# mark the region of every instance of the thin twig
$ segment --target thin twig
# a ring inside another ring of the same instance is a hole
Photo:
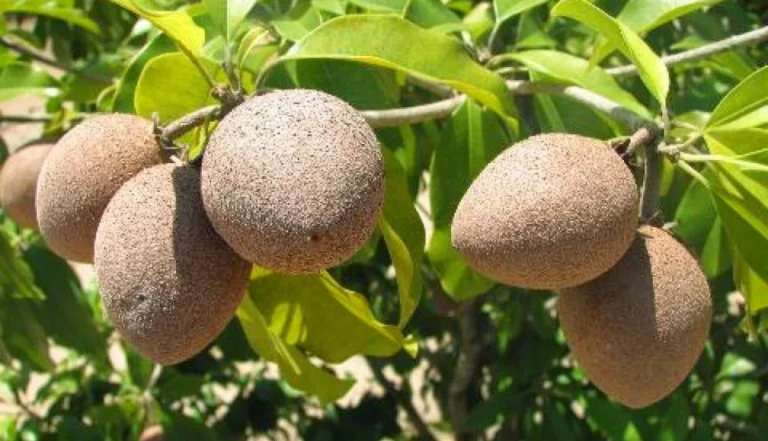
[[[163,127],[160,136],[163,141],[171,141],[180,137],[209,120],[220,118],[222,109],[220,105],[213,105],[199,109],[176,120],[168,124]]]
[[[474,438],[471,432],[467,427],[467,419],[469,413],[467,395],[476,379],[480,366],[480,358],[483,348],[483,342],[479,331],[478,314],[475,300],[470,300],[471,306],[458,312],[457,317],[460,335],[460,354],[456,369],[449,389],[448,408],[456,441],[468,441]]]
[[[385,376],[377,364],[366,357],[365,359],[376,380],[397,402],[400,407],[402,407],[409,419],[416,429],[419,434],[420,438],[429,441],[436,441],[436,438],[418,411],[413,404],[410,395],[396,388]]]
[[[31,115],[27,116],[23,115],[5,115],[0,112],[0,123],[35,123],[48,122],[53,120],[53,115]]]
[[[3,38],[0,38],[0,44],[14,51],[27,56],[39,62],[63,71],[75,74],[84,78],[105,84],[112,84],[114,79],[112,77],[100,74],[88,72],[80,70],[51,58],[43,54],[33,50],[20,44],[15,43]]]
[[[737,47],[756,44],[768,40],[768,25],[755,30],[734,36],[693,49],[675,54],[662,57],[661,59],[664,64],[669,66],[689,61],[705,58]],[[612,75],[619,76],[638,73],[638,68],[634,65],[627,65],[618,67],[606,69],[606,72]]]
[[[656,144],[650,144],[645,147],[645,168],[641,200],[640,217],[643,222],[658,226],[663,223],[663,219],[659,216],[660,212],[661,175],[663,162],[663,156],[658,152]]]
[[[448,116],[463,103],[466,98],[463,94],[458,96],[432,103],[410,107],[387,110],[371,110],[362,112],[365,118],[370,125],[375,128],[395,127],[396,126],[417,123],[442,118]]]

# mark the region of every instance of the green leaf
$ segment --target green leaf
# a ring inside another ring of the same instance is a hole
[[[551,11],[551,16],[565,16],[576,20],[600,32],[638,67],[640,77],[647,88],[664,109],[669,89],[669,75],[666,67],[661,60],[631,28],[611,17],[599,8],[584,0],[561,0]]]
[[[687,439],[689,431],[688,424],[688,420],[691,414],[691,410],[689,407],[687,396],[682,392],[678,392],[669,399],[669,407],[663,415],[660,423],[660,427],[657,440],[662,441],[675,441]]]
[[[137,113],[134,100],[139,79],[147,63],[154,58],[162,54],[175,51],[175,45],[165,34],[159,34],[145,45],[133,58],[130,62],[120,78],[113,102],[112,109],[115,112],[130,113]]]
[[[138,81],[135,91],[135,105],[137,114],[150,118],[154,112],[159,112],[160,122],[168,122],[207,105],[215,103],[209,92],[209,86],[204,77],[190,60],[181,53],[175,52],[158,55],[151,59],[145,66]],[[219,78],[224,78],[224,72],[210,62],[205,62],[212,71],[216,71]]]
[[[168,11],[148,10],[141,7],[133,0],[109,0],[114,3],[149,21],[174,41],[182,52],[195,64],[198,69],[204,70],[198,56],[205,42],[205,32],[203,28],[197,25],[189,14],[184,10]]]
[[[460,24],[461,20],[447,7],[439,0],[411,0],[406,3],[402,16],[424,28],[430,28],[454,24]]]
[[[547,0],[494,0],[493,3],[497,26],[508,19],[547,2]]]
[[[325,404],[332,402],[346,394],[353,384],[354,380],[340,380],[332,374],[312,364],[304,353],[292,346],[287,344],[270,330],[267,322],[250,296],[246,296],[237,311],[237,316],[241,323],[247,339],[252,348],[264,359],[277,363],[283,377],[291,385],[296,388],[315,395]]]
[[[624,7],[616,18],[620,21],[639,34],[644,34],[664,24],[693,11],[722,2],[724,0],[666,0],[662,1],[654,0],[630,0]],[[602,59],[616,49],[614,45],[606,42],[597,48],[592,58],[596,61]]]
[[[713,112],[707,125],[708,129],[718,128],[723,129],[739,129],[756,126],[768,123],[768,93],[765,86],[768,82],[768,65],[746,78],[730,91],[720,102]]]
[[[515,116],[514,106],[502,78],[480,66],[471,59],[459,42],[443,34],[423,29],[401,18],[387,15],[353,15],[335,18],[323,24],[296,44],[282,60],[318,58],[342,59],[386,67],[430,81],[442,83],[461,91],[501,114],[507,116]]]
[[[0,14],[15,13],[38,15],[44,16],[65,21],[94,33],[101,33],[98,24],[89,18],[80,10],[69,7],[63,7],[49,0],[0,0]]]
[[[59,84],[52,76],[43,70],[29,64],[21,63],[12,63],[3,69],[0,73],[0,100],[4,101],[9,100],[22,95],[38,95],[48,97],[52,97],[57,96],[60,92],[58,88]]]
[[[258,0],[204,0],[205,5],[212,20],[219,29],[221,35],[227,41],[231,41],[237,26],[242,22]]]
[[[560,81],[578,85],[616,102],[630,110],[646,118],[650,118],[651,114],[634,96],[620,87],[613,77],[598,67],[590,68],[588,61],[566,53],[550,50],[532,50],[512,53],[503,57],[520,62],[530,69],[547,75]]]
[[[734,280],[737,288],[741,293],[746,301],[748,314],[753,315],[768,307],[768,278],[765,278],[752,269],[748,263],[738,251],[734,250],[733,255]]]
[[[731,265],[731,258],[728,243],[721,220],[718,215],[711,193],[703,184],[697,181],[692,181],[688,187],[677,208],[675,216],[675,232],[686,244],[691,246],[697,251],[702,269],[709,278],[714,278],[729,269]]]
[[[38,321],[32,309],[31,301],[26,299],[5,298],[0,309],[0,323],[2,327],[2,339],[9,353],[14,357],[29,365],[33,369],[41,371],[47,371],[53,368],[53,364],[49,357],[49,348],[46,333]]]
[[[422,292],[422,284],[421,263],[424,251],[425,234],[423,225],[416,211],[410,196],[405,175],[396,158],[388,149],[383,149],[385,164],[386,186],[383,213],[379,220],[379,226],[388,249],[395,270],[400,300],[400,314],[399,325],[401,329],[405,326],[418,305]]]
[[[462,300],[481,294],[493,286],[493,282],[471,269],[451,245],[451,225],[454,213],[461,199],[471,183],[489,162],[510,144],[510,140],[502,123],[495,114],[483,109],[475,103],[467,100],[455,113],[442,133],[440,142],[434,154],[430,172],[430,199],[434,230],[427,253],[439,277],[442,287],[451,297]]]
[[[24,251],[24,257],[31,267],[35,282],[45,294],[45,299],[43,303],[35,308],[40,321],[47,332],[57,343],[76,349],[85,354],[106,358],[104,339],[96,327],[89,307],[81,289],[78,278],[66,262],[39,244],[34,244]]]
[[[302,347],[323,360],[333,363],[339,363],[356,354],[362,354],[383,357],[397,353],[403,347],[403,335],[397,327],[382,324],[375,318],[368,302],[361,294],[342,288],[326,271],[316,275],[292,276],[269,272],[265,270],[257,270],[252,278],[249,290],[250,297],[269,325],[270,330],[287,344]]]
[[[271,23],[279,35],[291,41],[297,41],[304,37],[323,23],[323,17],[320,11],[307,1],[298,2],[285,14],[279,17],[274,18]]]
[[[46,298],[41,290],[35,285],[33,272],[25,261],[19,258],[11,243],[11,237],[4,230],[0,229],[0,298],[9,297],[20,299],[42,300]]]

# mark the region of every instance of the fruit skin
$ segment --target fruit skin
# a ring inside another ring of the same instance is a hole
[[[652,404],[673,392],[693,368],[701,353],[708,336],[712,315],[712,302],[706,278],[692,255],[669,234],[659,228],[641,227],[631,248],[615,267],[597,279],[581,286],[563,290],[558,297],[557,309],[566,340],[574,356],[588,377],[597,387],[620,403],[632,408],[641,408]]]
[[[61,138],[45,161],[39,178],[37,190],[37,213],[40,230],[49,247],[59,255],[69,260],[89,263],[93,261],[93,244],[101,215],[115,192],[128,180],[147,167],[164,162],[165,158],[153,135],[151,122],[137,116],[122,114],[110,114],[91,117],[77,126]]]
[[[619,156],[602,141],[571,134],[544,134],[531,137],[514,145],[503,152],[484,169],[471,185],[459,204],[452,223],[452,242],[454,247],[475,270],[499,282],[532,289],[558,289],[583,283],[602,274],[617,262],[631,244],[637,224],[638,191],[632,175]]]
[[[117,192],[105,211],[97,233],[95,247],[95,264],[105,310],[121,335],[142,354],[161,364],[175,364],[194,356],[215,339],[231,319],[242,298],[248,283],[251,265],[234,253],[216,233],[206,217],[200,196],[200,173],[191,167],[163,164],[145,170],[129,181]]]
[[[214,227],[236,252],[257,265],[285,273],[311,273],[338,264],[355,253],[370,237],[381,209],[384,187],[384,171],[382,155],[375,135],[360,113],[338,98],[321,92],[308,90],[285,90],[271,93],[251,99],[238,107],[224,118],[211,136],[202,165],[202,191],[205,208]]]
[[[0,203],[6,215],[16,223],[25,228],[38,229],[35,204],[35,198],[37,182],[44,160],[51,150],[54,144],[47,144],[30,145],[19,149],[8,158],[0,171]]]

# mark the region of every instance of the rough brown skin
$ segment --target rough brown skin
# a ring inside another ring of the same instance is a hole
[[[384,186],[383,160],[376,136],[361,114],[341,100],[325,93],[307,90],[285,90],[271,93],[251,99],[238,107],[224,118],[211,136],[202,165],[202,194],[207,213],[217,231],[241,256],[258,265],[286,273],[311,273],[338,264],[355,253],[369,238],[381,209]]]
[[[116,194],[105,211],[97,233],[95,247],[95,264],[105,310],[121,335],[142,354],[161,364],[176,364],[200,352],[220,333],[232,317],[247,287],[251,265],[234,253],[216,233],[206,217],[200,196],[200,172],[190,167],[164,163],[143,171],[124,185]]]
[[[35,196],[38,177],[44,161],[53,146],[52,144],[37,144],[24,147],[18,150],[7,159],[0,171],[0,203],[6,215],[21,227],[33,229],[38,229],[35,204]]]
[[[511,285],[535,289],[558,289],[583,283],[602,274],[617,262],[631,244],[637,224],[638,190],[632,175],[618,155],[601,141],[572,134],[546,134],[531,137],[514,145],[503,152],[487,166],[470,187],[457,208],[452,225],[452,244],[472,267],[490,278]]]
[[[151,122],[137,116],[121,114],[111,114],[91,117],[77,126],[60,139],[45,161],[39,178],[37,192],[37,213],[41,233],[51,249],[61,256],[69,260],[89,263],[93,261],[93,245],[96,232],[101,216],[108,203],[120,186],[145,168],[164,162],[164,156],[154,139]]]
[[[642,227],[630,250],[611,270],[597,279],[581,286],[563,290],[558,297],[558,313],[569,347],[588,378],[600,389],[619,403],[632,408],[640,408],[648,406],[672,393],[693,368],[701,353],[708,336],[712,315],[712,302],[706,278],[689,252],[668,233],[654,227]]]

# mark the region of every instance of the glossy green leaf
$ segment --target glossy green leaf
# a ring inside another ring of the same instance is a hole
[[[306,0],[302,2],[298,2],[284,15],[275,18],[270,22],[279,35],[291,41],[297,41],[304,37],[323,23],[322,13]]]
[[[551,16],[566,16],[583,23],[601,33],[638,67],[639,75],[647,88],[660,104],[664,108],[669,90],[669,75],[666,67],[661,60],[631,28],[611,17],[599,8],[584,0],[561,0],[551,11]]]
[[[72,7],[65,7],[49,0],[0,0],[0,14],[14,13],[25,14],[39,15],[61,20],[95,33],[100,33],[99,25],[84,14],[83,11]]]
[[[250,296],[246,296],[237,311],[237,316],[241,323],[247,339],[252,348],[264,359],[277,363],[284,379],[294,387],[317,396],[323,403],[330,403],[341,397],[350,389],[354,382],[353,380],[340,380],[332,374],[312,364],[306,355],[293,346],[287,344],[271,331],[267,322]]]
[[[258,0],[204,0],[206,7],[211,18],[219,30],[222,37],[229,41],[231,40],[238,25],[242,22]]]
[[[768,278],[763,277],[751,268],[748,262],[735,250],[733,257],[734,279],[737,288],[743,295],[747,305],[749,314],[753,315],[762,310],[768,307]]]
[[[352,16],[337,17],[325,23],[296,44],[283,59],[331,58],[348,60],[387,67],[430,81],[440,82],[463,92],[496,111],[507,116],[514,116],[514,107],[502,78],[480,66],[471,59],[458,41],[437,32],[426,30],[398,17],[386,15]]]
[[[707,126],[708,129],[717,128],[738,129],[757,126],[768,123],[768,90],[766,86],[768,82],[768,66],[759,70],[742,81],[727,94],[713,111]]]
[[[104,337],[97,329],[91,312],[82,292],[78,278],[66,262],[41,245],[36,244],[29,247],[24,253],[24,258],[31,267],[35,282],[45,294],[45,300],[39,305],[35,305],[35,311],[47,333],[59,344],[73,348],[83,353],[106,359]]]
[[[179,48],[199,69],[204,69],[198,60],[199,53],[205,42],[205,32],[203,28],[196,24],[190,15],[185,10],[167,11],[150,10],[142,8],[133,0],[109,0],[114,3],[149,21],[163,32],[175,42]]]
[[[644,34],[656,28],[677,18],[699,9],[717,4],[725,0],[667,0],[663,1],[653,0],[630,0],[615,18],[639,34]],[[596,49],[593,60],[602,59],[617,48],[613,45],[607,42]]]
[[[3,342],[9,353],[15,358],[20,360],[35,370],[46,371],[52,369],[53,364],[49,356],[49,346],[45,331],[38,321],[34,313],[29,299],[5,298],[0,309],[0,323],[2,327],[2,334]]]
[[[392,12],[402,14],[408,0],[349,0],[349,3],[374,12]]]
[[[399,327],[403,328],[407,323],[418,305],[422,292],[422,282],[421,263],[424,252],[425,233],[423,225],[414,206],[409,193],[406,179],[402,169],[394,155],[388,149],[383,149],[385,164],[386,186],[383,213],[379,220],[379,226],[388,249],[395,270],[400,300],[400,310]]]
[[[268,323],[271,331],[288,344],[304,348],[325,361],[339,363],[356,354],[362,354],[383,357],[393,355],[403,347],[403,335],[397,327],[380,323],[373,314],[367,299],[360,294],[343,288],[326,272],[315,275],[286,275],[257,270],[249,287],[249,295]]]
[[[466,101],[455,113],[442,133],[441,139],[434,154],[430,172],[430,194],[431,210],[434,227],[427,254],[439,277],[443,290],[452,297],[461,300],[467,299],[485,292],[493,286],[493,282],[474,271],[451,246],[451,225],[454,213],[461,199],[471,183],[489,162],[511,143],[502,123],[495,114],[483,109],[473,101]]]
[[[328,12],[337,15],[344,15],[346,11],[346,0],[312,0],[313,5],[317,8],[322,11]]]
[[[25,95],[37,95],[47,97],[52,97],[57,96],[60,92],[58,88],[59,84],[52,76],[43,70],[28,64],[18,62],[6,66],[0,73],[0,100],[8,100]]]
[[[680,392],[672,395],[669,400],[669,406],[664,414],[660,423],[660,428],[657,439],[660,441],[675,441],[687,439],[689,431],[688,422],[691,412],[688,397],[684,394]]]
[[[181,53],[175,52],[158,55],[147,62],[139,78],[135,91],[135,103],[136,111],[139,115],[150,118],[154,112],[158,112],[161,122],[167,122],[215,102],[210,93],[208,83],[191,61]],[[225,74],[218,67],[207,61],[206,63],[211,72],[218,72],[218,77],[224,80]]]
[[[731,258],[728,241],[709,189],[697,181],[692,181],[684,194],[678,206],[675,216],[675,233],[688,245],[694,248],[697,252],[702,269],[709,278],[713,278],[723,273],[731,267]]]
[[[461,24],[461,20],[448,8],[439,0],[409,0],[406,4],[405,8],[403,12],[403,17],[417,24],[422,27],[430,28],[441,26]]]
[[[136,90],[141,75],[147,63],[154,58],[164,53],[174,52],[176,48],[173,42],[165,34],[160,34],[151,40],[133,57],[124,71],[119,81],[112,105],[113,112],[132,113],[136,113],[135,102],[134,102]]]
[[[9,297],[20,299],[42,300],[45,299],[44,293],[35,285],[33,273],[28,264],[18,256],[11,244],[11,236],[3,230],[0,230],[0,298]]]
[[[508,19],[547,2],[547,0],[494,0],[493,3],[497,26]]]
[[[651,114],[634,96],[620,87],[613,77],[598,67],[590,68],[588,61],[566,53],[550,50],[532,50],[508,54],[504,57],[520,62],[530,69],[547,75],[560,81],[578,85],[616,102],[628,109],[646,118],[650,118]]]

